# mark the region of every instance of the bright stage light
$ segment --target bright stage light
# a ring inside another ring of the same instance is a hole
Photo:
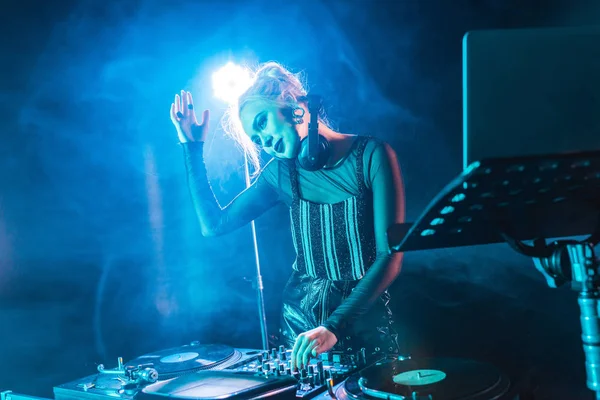
[[[240,95],[252,85],[252,77],[249,70],[232,62],[228,62],[228,63],[212,74],[212,80],[214,96],[230,104],[235,103]]]

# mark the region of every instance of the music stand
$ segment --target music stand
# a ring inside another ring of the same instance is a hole
[[[388,232],[389,247],[395,252],[478,245],[506,242],[515,250],[533,259],[535,267],[543,274],[549,286],[553,288],[569,283],[579,294],[583,346],[586,360],[587,387],[596,392],[596,398],[600,400],[600,318],[599,314],[600,284],[600,264],[593,250],[600,240],[600,151],[523,157],[486,159],[472,164],[438,194],[414,224],[393,225]],[[547,239],[587,235],[583,240],[559,240],[547,243]]]

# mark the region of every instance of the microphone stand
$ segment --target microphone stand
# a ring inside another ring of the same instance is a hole
[[[264,299],[264,288],[262,278],[256,230],[255,222],[252,219],[251,224],[251,228],[255,257],[256,279],[254,283],[255,288],[257,292],[257,300],[261,331],[262,345],[263,350],[268,350],[269,348],[266,314]],[[245,155],[244,167],[246,188],[250,187],[251,183],[250,178],[247,155]]]

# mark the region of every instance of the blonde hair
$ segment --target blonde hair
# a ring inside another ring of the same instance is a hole
[[[232,105],[225,115],[223,121],[223,128],[226,134],[232,137],[245,154],[249,162],[253,167],[256,175],[260,169],[260,149],[250,139],[243,129],[240,118],[240,113],[247,104],[258,100],[272,102],[281,107],[294,107],[303,100],[308,93],[301,81],[301,74],[294,74],[277,62],[268,62],[263,64],[256,70],[252,84],[239,98],[236,104]]]

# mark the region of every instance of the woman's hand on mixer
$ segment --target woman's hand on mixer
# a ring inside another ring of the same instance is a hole
[[[171,119],[176,128],[180,142],[183,143],[190,141],[205,141],[206,135],[208,130],[209,110],[204,110],[201,123],[198,123],[195,112],[191,93],[182,90],[180,94],[175,95],[174,103],[171,104],[170,115]]]
[[[297,337],[291,356],[291,366],[292,370],[296,370],[298,368],[306,367],[311,356],[315,357],[322,353],[330,350],[337,343],[337,339],[335,335],[324,327],[321,326],[306,332],[302,333]]]

